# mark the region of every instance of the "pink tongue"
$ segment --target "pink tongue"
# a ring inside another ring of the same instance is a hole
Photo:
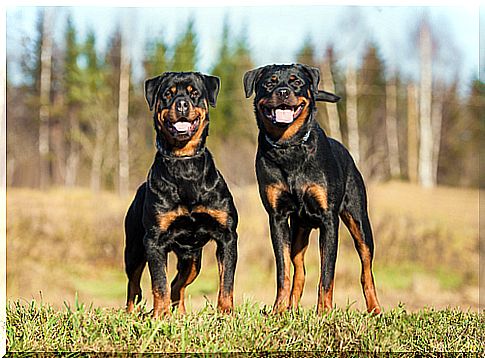
[[[182,132],[186,132],[190,130],[191,124],[192,123],[183,121],[184,122],[176,122],[174,125],[177,131]]]
[[[275,113],[277,122],[286,123],[290,123],[293,121],[293,117],[294,111],[292,110],[287,109],[285,110],[280,109],[276,109]]]

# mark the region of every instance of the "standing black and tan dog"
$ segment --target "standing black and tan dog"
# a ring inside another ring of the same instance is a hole
[[[316,101],[336,102],[340,98],[332,94],[318,90],[319,70],[309,66],[297,64],[293,65],[270,65],[247,72],[244,77],[245,92],[248,99],[255,91],[254,108],[259,129],[258,148],[256,159],[256,171],[261,199],[269,217],[270,231],[277,265],[277,294],[273,310],[279,312],[297,306],[301,297],[305,278],[304,255],[308,245],[310,231],[314,228],[320,228],[319,238],[321,267],[317,309],[319,313],[332,307],[335,268],[337,253],[339,216],[346,225],[352,236],[362,264],[361,280],[368,312],[380,313],[380,307],[376,295],[372,271],[373,239],[367,212],[367,202],[364,182],[349,153],[342,144],[326,136],[315,119]],[[290,291],[290,261],[294,267],[293,283]]]
[[[237,237],[236,230],[238,219],[232,197],[222,176],[216,168],[211,155],[204,145],[209,129],[209,105],[215,107],[220,85],[219,78],[192,72],[182,73],[170,72],[145,81],[145,96],[153,116],[156,133],[157,153],[146,182],[140,186],[126,216],[125,223],[126,240],[125,255],[125,266],[128,279],[127,310],[131,312],[142,297],[140,279],[147,261],[151,277],[154,303],[153,317],[170,313],[170,302],[178,306],[179,312],[185,312],[184,299],[184,290],[197,276],[201,267],[202,248],[210,240],[215,240],[217,247],[216,254],[219,268],[220,284],[218,300],[218,308],[226,313],[233,309],[233,286],[237,252]],[[177,266],[178,272],[170,286],[167,275],[167,258],[169,251],[174,251],[178,260]]]

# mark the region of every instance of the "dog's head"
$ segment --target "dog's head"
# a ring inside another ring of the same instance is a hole
[[[315,108],[315,101],[337,102],[340,98],[333,94],[318,89],[320,74],[319,69],[306,65],[298,64],[290,65],[270,65],[258,68],[247,72],[244,77],[244,86],[247,99],[255,92],[254,106],[259,127],[275,139],[287,140],[297,132],[308,119]]]
[[[154,114],[154,123],[157,134],[157,141],[163,141],[164,148],[180,156],[192,156],[198,148],[205,143],[205,138],[208,132],[209,114],[209,105],[215,107],[221,81],[216,77],[195,72],[167,72],[163,74],[145,81],[145,97],[150,109]]]

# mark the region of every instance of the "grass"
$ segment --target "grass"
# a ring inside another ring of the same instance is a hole
[[[313,231],[306,257],[307,277],[301,311],[275,316],[268,314],[276,291],[273,253],[268,233],[267,217],[261,205],[255,186],[232,187],[240,218],[238,265],[236,271],[235,294],[236,309],[233,315],[221,315],[214,309],[217,293],[218,277],[214,243],[204,249],[201,274],[186,290],[188,314],[184,316],[175,315],[160,321],[151,321],[148,310],[152,307],[149,275],[145,273],[141,282],[145,295],[140,314],[128,315],[123,310],[127,284],[123,269],[123,218],[131,198],[121,199],[113,193],[103,192],[96,195],[84,189],[54,189],[44,192],[26,189],[7,189],[7,349],[11,352],[40,351],[175,352],[358,351],[442,352],[455,351],[484,352],[484,314],[477,313],[478,301],[478,191],[447,188],[425,190],[409,184],[393,182],[369,186],[370,213],[376,244],[374,270],[379,298],[385,312],[376,318],[363,312],[365,306],[359,282],[360,264],[346,229],[342,227],[337,264],[334,295],[336,309],[319,318],[314,312],[319,274],[317,232]],[[176,259],[169,257],[169,275],[175,275]],[[89,306],[78,302],[93,302]]]
[[[368,352],[485,352],[483,336],[485,329],[484,315],[475,312],[450,309],[441,310],[425,309],[410,313],[402,306],[389,310],[378,316],[372,315],[351,309],[335,309],[319,317],[312,308],[277,315],[270,314],[270,308],[248,301],[237,307],[232,315],[221,314],[208,303],[200,311],[181,316],[175,312],[172,316],[159,320],[152,320],[143,305],[137,314],[128,314],[121,310],[91,307],[76,302],[72,306],[66,303],[62,310],[40,302],[22,303],[18,301],[10,301],[7,308],[7,352],[47,351],[90,352],[232,352],[310,351],[317,352],[363,351]]]
[[[113,193],[105,192],[94,194],[84,189],[52,189],[45,192],[29,189],[9,188],[7,194],[7,299],[42,299],[58,308],[77,294],[82,302],[93,302],[96,306],[120,307],[124,305],[126,282],[123,267],[123,218],[131,198],[122,199]],[[379,297],[384,307],[394,307],[400,302],[405,302],[408,309],[417,310],[425,306],[443,308],[450,306],[478,308],[478,190],[447,188],[427,190],[405,183],[391,182],[369,186],[369,204],[376,245],[374,268]],[[236,273],[235,300],[240,304],[245,298],[271,305],[275,294],[275,267],[266,214],[263,209],[255,186],[232,187],[240,218],[239,233],[239,257]],[[336,275],[335,303],[341,308],[352,302],[354,308],[363,309],[364,304],[359,282],[360,266],[352,241],[342,224]],[[212,303],[216,299],[218,276],[213,243],[204,250],[201,274],[187,290],[195,309],[203,308],[208,298]],[[315,304],[319,274],[318,233],[314,230],[307,254],[307,279],[302,304],[306,308]],[[150,307],[151,302],[149,274],[143,276],[142,287]],[[174,276],[176,260],[172,255],[169,260],[169,274]]]

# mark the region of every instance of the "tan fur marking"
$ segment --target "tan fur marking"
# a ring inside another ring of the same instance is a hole
[[[173,287],[171,295],[172,297],[172,304],[178,304],[178,310],[180,314],[185,314],[186,311],[184,302],[185,288],[193,282],[199,273],[197,266],[196,260],[193,260],[188,273],[184,272],[179,272],[180,275],[184,275],[186,277],[182,277],[176,281]],[[178,302],[175,301],[178,299]]]
[[[308,193],[317,200],[317,201],[322,209],[328,209],[327,192],[326,188],[325,188],[320,185],[312,183],[313,184],[308,184],[303,187],[303,191]]]
[[[309,114],[309,101],[302,97],[300,97],[301,101],[298,103],[304,102],[305,106],[300,114],[294,122],[289,126],[285,129],[280,138],[280,139],[284,141],[288,140],[294,136],[299,130],[304,123]]]
[[[296,107],[304,103],[305,106],[300,114],[288,127],[284,128],[280,128],[273,125],[269,119],[263,114],[262,107],[272,100],[270,99],[264,98],[259,101],[257,105],[260,116],[265,129],[274,139],[279,140],[285,141],[289,139],[295,135],[299,130],[309,115],[309,100],[304,97],[297,97],[298,103]]]
[[[171,288],[167,278],[166,282],[165,293],[160,292],[152,286],[153,298],[153,317],[158,318],[166,315],[170,315],[170,304]],[[165,272],[166,277],[168,277],[167,272],[167,267],[166,265],[162,268]]]
[[[223,288],[225,285],[224,270],[225,272],[224,267],[221,262],[218,261],[219,277],[219,283],[218,304],[218,308],[221,312],[226,313],[228,313],[232,311],[233,307],[233,293],[232,289],[229,293],[223,293]]]
[[[200,213],[205,213],[209,215],[213,218],[223,226],[227,226],[228,217],[228,213],[225,211],[214,209],[209,208],[201,206],[197,206],[197,207],[193,209],[193,212]]]
[[[375,286],[372,271],[372,262],[370,250],[364,242],[358,224],[348,211],[343,211],[340,215],[342,219],[348,228],[356,244],[361,260],[362,269],[361,276],[361,283],[365,299],[368,312],[374,312],[374,314],[378,314],[381,312],[375,289]]]
[[[276,209],[277,203],[278,200],[282,193],[288,191],[288,187],[283,183],[275,183],[267,186],[265,190],[266,190],[266,194],[268,201],[270,205],[273,209]]]
[[[158,116],[157,118],[160,125],[163,129],[163,124],[165,120],[166,120],[169,113],[169,109],[165,108],[163,108],[159,113],[158,111]]]
[[[126,310],[130,313],[134,310],[135,304],[135,297],[141,294],[140,285],[140,280],[145,266],[145,262],[144,262],[137,267],[129,278],[129,285],[128,292],[129,296],[127,300]]]
[[[299,227],[297,231],[296,236],[292,241],[291,254],[291,258],[293,263],[294,269],[293,284],[291,292],[291,305],[293,308],[297,308],[303,291],[305,280],[305,273],[304,258],[306,250],[308,246],[308,239],[309,231]]]
[[[189,156],[194,155],[196,151],[202,137],[204,130],[208,123],[206,119],[207,110],[197,107],[193,108],[194,115],[190,116],[194,118],[200,117],[199,122],[199,126],[196,132],[192,137],[183,147],[179,148],[174,148],[173,153],[177,156]]]
[[[174,220],[176,220],[179,216],[183,216],[188,214],[188,210],[184,207],[178,207],[178,208],[172,211],[162,213],[158,215],[158,222],[159,226],[162,231],[166,231],[170,226]]]
[[[286,246],[283,248],[284,264],[284,282],[283,287],[280,287],[277,292],[277,295],[273,309],[273,312],[277,313],[281,313],[289,308],[290,300],[290,282],[291,270],[290,263],[291,261],[290,248]]]

